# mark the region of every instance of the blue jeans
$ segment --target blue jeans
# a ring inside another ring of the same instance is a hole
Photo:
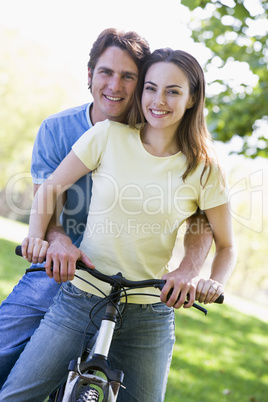
[[[40,402],[63,382],[66,380],[69,361],[79,356],[82,335],[89,320],[89,310],[101,299],[78,289],[69,283],[65,283],[56,297],[54,303],[27,345],[10,374],[0,394],[0,401],[19,401]],[[118,402],[163,402],[174,342],[174,311],[161,303],[156,303],[151,305],[128,304],[122,319],[122,326],[116,328],[110,352],[110,362],[112,367],[123,370],[126,389],[121,388],[119,393]],[[91,325],[87,330],[86,343],[90,342],[96,331],[95,325]],[[94,323],[99,326],[104,310],[103,306],[94,319]]]
[[[44,272],[37,272],[24,275],[18,284],[14,287],[13,291],[0,306],[0,390],[12,368],[21,354],[30,338],[39,325],[41,320],[44,316],[51,304],[60,287],[54,280],[49,278]]]

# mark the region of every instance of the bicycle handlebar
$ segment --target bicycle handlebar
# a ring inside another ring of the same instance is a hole
[[[153,287],[157,288],[161,291],[165,285],[166,281],[161,279],[153,279],[138,281],[132,281],[127,279],[120,273],[110,276],[102,273],[96,269],[91,269],[86,266],[83,262],[77,260],[76,265],[77,269],[85,271],[89,273],[96,278],[111,285],[118,284],[119,283],[122,287],[135,288]],[[224,300],[224,294],[221,294],[213,303],[222,304]],[[15,254],[22,257],[21,246],[17,246],[15,250]],[[169,298],[173,290],[171,289],[167,298]],[[41,268],[36,269],[41,271]],[[26,272],[30,272],[27,269]]]

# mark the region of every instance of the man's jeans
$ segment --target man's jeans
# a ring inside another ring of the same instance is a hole
[[[12,368],[32,335],[39,325],[42,318],[52,304],[54,298],[58,292],[60,287],[55,281],[47,276],[45,272],[37,272],[24,275],[20,281],[15,287],[12,292],[0,306],[0,390]]]
[[[102,300],[103,305],[105,300],[80,290],[69,283],[65,283],[61,288],[53,304],[18,360],[0,394],[0,401],[19,401],[40,402],[55,389],[66,379],[69,362],[80,354],[82,336],[89,321],[89,313],[92,307]],[[110,354],[110,363],[113,368],[123,370],[126,389],[121,388],[119,393],[118,402],[163,402],[174,342],[174,311],[161,303],[150,305],[128,304],[122,318],[122,322],[118,322],[112,343]],[[87,330],[86,343],[90,342],[100,324],[104,310],[99,303],[95,311],[94,322]]]

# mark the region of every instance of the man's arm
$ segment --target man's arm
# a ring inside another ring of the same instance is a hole
[[[187,225],[186,230],[184,237],[184,250],[185,254],[183,260],[181,261],[180,268],[181,270],[185,265],[185,270],[191,268],[191,271],[197,275],[199,275],[200,271],[209,252],[213,241],[213,233],[210,225],[204,212],[199,210],[187,220],[186,225]]]
[[[199,210],[189,218],[188,218],[186,223],[187,225],[186,232],[184,236],[184,256],[178,268],[162,277],[167,281],[166,287],[164,287],[161,293],[161,301],[166,302],[166,297],[171,287],[176,290],[170,297],[170,298],[166,305],[173,306],[176,304],[176,308],[180,308],[188,298],[189,301],[185,307],[190,308],[195,300],[195,295],[197,284],[198,284],[200,271],[211,247],[213,239],[213,233],[205,214]],[[181,293],[181,295],[177,303],[176,303],[179,293]]]

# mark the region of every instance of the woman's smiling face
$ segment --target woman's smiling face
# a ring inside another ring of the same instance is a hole
[[[190,94],[189,83],[187,78],[183,71],[172,62],[157,62],[149,68],[145,76],[142,98],[142,107],[144,115],[148,123],[153,127],[159,129],[171,128],[176,130],[186,110],[193,106],[192,96]]]

